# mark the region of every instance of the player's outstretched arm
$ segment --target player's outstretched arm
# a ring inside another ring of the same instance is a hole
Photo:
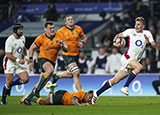
[[[29,70],[32,71],[33,65],[33,57],[35,50],[35,49],[39,48],[34,44],[36,43],[32,43],[32,44],[29,49],[29,59],[30,61]]]
[[[156,43],[155,43],[153,40],[150,44],[149,39],[146,34],[145,36],[144,34],[144,36],[146,40],[146,42],[151,48],[156,49],[157,47]]]
[[[73,96],[75,97],[72,98],[72,102],[74,106],[75,105],[81,106],[81,105],[78,101],[78,97]]]
[[[91,104],[87,103],[79,103],[78,100],[79,100],[77,96],[76,98],[75,95],[72,99],[72,101],[73,105],[84,106],[89,106]]]

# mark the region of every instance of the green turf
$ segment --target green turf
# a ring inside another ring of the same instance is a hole
[[[8,105],[0,105],[0,115],[85,115],[83,114],[91,115],[159,115],[160,113],[160,97],[115,97],[105,96],[107,97],[100,97],[96,104],[92,106],[63,106],[65,105],[55,106],[53,105],[43,106],[35,104],[32,106],[27,106],[18,103],[20,97],[9,96],[11,97],[7,97],[7,99]]]

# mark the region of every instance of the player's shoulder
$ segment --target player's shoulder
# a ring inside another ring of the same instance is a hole
[[[10,42],[14,41],[14,38],[13,34],[11,35],[7,38],[6,42]]]
[[[143,30],[143,33],[146,34],[150,34],[152,33],[148,30]]]
[[[24,34],[22,37],[21,35],[21,39],[24,40],[25,38]]]
[[[133,28],[129,28],[127,29],[126,30],[126,31],[133,32],[135,32],[135,29]]]
[[[61,33],[57,32],[55,32],[55,36],[61,36]]]
[[[66,26],[61,26],[63,27],[59,28],[57,32],[58,32],[66,30]]]
[[[81,29],[81,26],[77,25],[75,25],[75,28]]]

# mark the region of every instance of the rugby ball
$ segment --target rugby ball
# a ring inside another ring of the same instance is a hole
[[[122,47],[125,47],[126,43],[125,39],[122,37],[118,37],[116,41],[117,43],[121,44]]]

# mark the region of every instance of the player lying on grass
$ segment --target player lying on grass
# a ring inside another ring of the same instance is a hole
[[[54,84],[48,85],[45,87],[50,88],[50,92],[47,98],[45,99],[35,97],[35,96],[31,98],[31,101],[38,104],[43,105],[78,105],[80,106],[85,105],[89,105],[91,104],[91,100],[93,96],[93,91],[85,92],[81,90],[79,90],[75,92],[70,93],[65,90],[59,90],[54,93],[54,88],[57,86],[56,83]],[[27,105],[31,105],[31,103],[25,99],[28,96],[24,96],[24,97],[20,99],[20,103],[23,103]]]

